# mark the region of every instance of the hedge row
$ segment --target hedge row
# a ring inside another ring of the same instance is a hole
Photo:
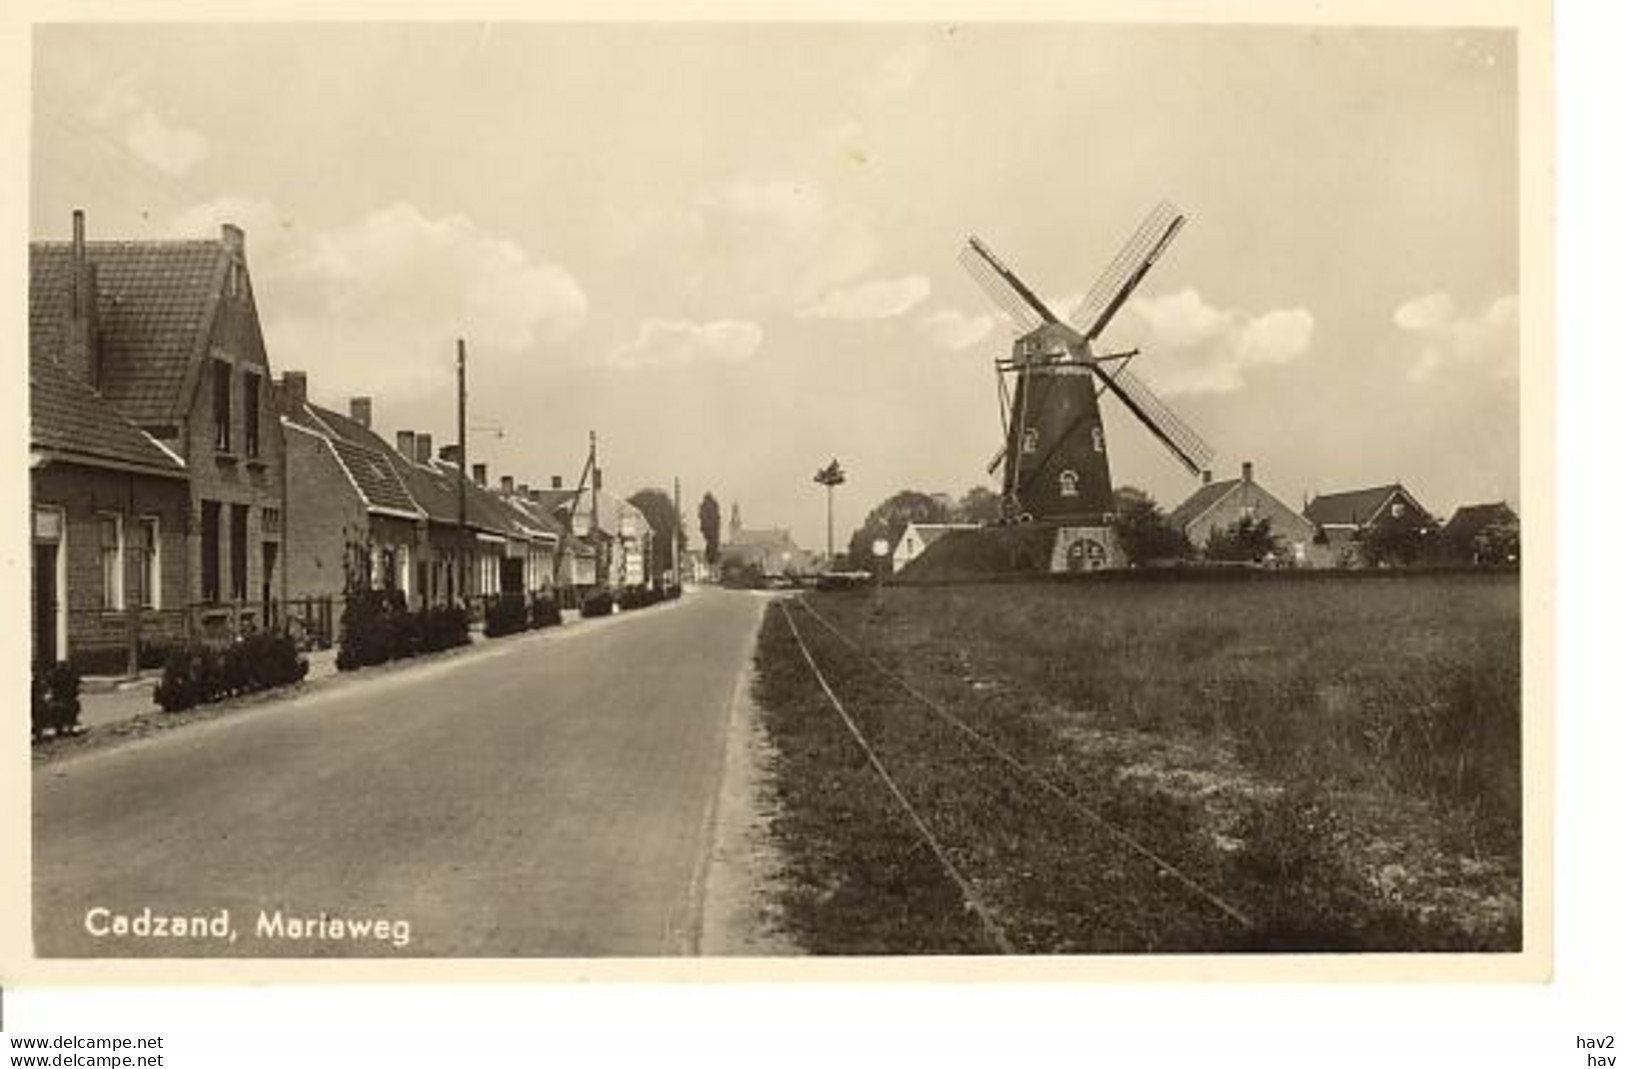
[[[489,603],[486,610],[484,631],[487,637],[498,637],[528,630],[562,624],[562,614],[556,601],[550,595],[539,595],[531,599],[528,604],[523,594],[506,594]]]
[[[81,680],[79,672],[65,660],[50,665],[36,664],[33,670],[31,692],[31,716],[32,738],[37,741],[43,738],[48,732],[56,736],[77,733],[80,708],[79,694]]]
[[[200,644],[172,650],[165,663],[162,677],[154,692],[154,701],[167,712],[178,712],[200,704],[298,682],[304,678],[309,668],[308,660],[300,654],[294,639],[284,634],[259,631],[220,649]]]
[[[582,599],[581,614],[584,618],[610,615],[613,611],[615,606],[615,598],[610,590],[602,588],[592,590]]]
[[[367,591],[349,595],[340,622],[340,639],[336,665],[341,671],[388,662],[469,644],[469,625],[467,611],[457,606],[433,606],[414,611],[408,608],[401,591]]]

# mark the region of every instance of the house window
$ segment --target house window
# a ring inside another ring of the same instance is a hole
[[[400,546],[397,552],[397,571],[398,579],[396,585],[401,592],[408,597],[412,595],[411,572],[411,555],[409,546]]]
[[[229,266],[227,284],[227,294],[231,297],[239,297],[244,294],[243,277],[243,271],[241,265],[234,261]]]
[[[119,610],[124,608],[124,546],[122,517],[115,514],[105,514],[97,516],[99,536],[99,553],[103,593],[102,606],[104,610]]]
[[[155,517],[143,517],[137,522],[136,545],[136,590],[139,607],[150,609],[159,609],[161,570],[159,532],[159,520]]]
[[[263,507],[262,512],[262,532],[267,534],[281,531],[282,524],[280,509],[271,507]]]
[[[234,504],[231,508],[231,596],[234,601],[247,601],[248,580],[248,505]]]
[[[216,359],[212,363],[214,406],[215,446],[219,452],[229,452],[231,447],[230,425],[231,421],[231,366],[228,361]]]
[[[243,377],[243,391],[244,451],[248,458],[257,458],[260,454],[260,375],[246,372]]]
[[[201,544],[201,592],[203,601],[207,604],[218,604],[220,596],[220,505],[218,501],[202,500],[201,507],[200,540]]]

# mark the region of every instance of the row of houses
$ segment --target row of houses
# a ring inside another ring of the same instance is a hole
[[[1519,517],[1504,501],[1459,507],[1447,522],[1441,522],[1400,482],[1318,495],[1306,501],[1302,510],[1295,510],[1257,481],[1253,462],[1244,462],[1237,478],[1218,480],[1204,472],[1202,485],[1168,514],[1166,523],[1198,551],[1246,525],[1267,525],[1276,547],[1273,562],[1297,567],[1334,568],[1370,563],[1373,546],[1384,547],[1390,556],[1383,563],[1407,563],[1418,560],[1466,564],[1515,563]],[[892,555],[892,568],[898,571],[925,552],[930,545],[950,531],[976,528],[974,524],[914,523],[902,533]]]
[[[638,509],[602,490],[600,472],[587,493],[554,477],[546,488],[489,477],[485,463],[465,464],[454,444],[435,449],[431,433],[404,429],[388,441],[375,429],[372,398],[352,398],[345,413],[314,403],[303,371],[273,376],[257,312],[243,231],[228,223],[215,241],[88,241],[83,213],[75,212],[71,241],[30,243],[29,327],[32,638],[37,661],[69,660],[89,671],[131,667],[142,651],[188,639],[223,640],[251,629],[293,624],[329,635],[344,593],[359,586],[400,590],[413,604],[477,603],[481,595],[554,593],[565,599],[589,585],[641,585],[651,528]]]

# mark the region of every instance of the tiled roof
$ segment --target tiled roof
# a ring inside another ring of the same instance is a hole
[[[1498,502],[1463,506],[1458,508],[1443,530],[1444,537],[1451,540],[1469,541],[1489,526],[1499,524],[1516,526],[1519,522],[1517,515],[1505,502]]]
[[[102,359],[101,395],[136,425],[170,423],[183,405],[181,395],[193,358],[200,352],[216,300],[221,291],[230,253],[221,243],[205,241],[87,242],[87,256],[96,269]],[[30,248],[30,352],[55,356],[60,350],[62,329],[72,295],[72,251],[68,243],[31,243]]]
[[[959,530],[975,530],[979,526],[974,524],[925,524],[915,523],[910,525],[920,539],[923,545],[928,546],[949,532]]]
[[[29,396],[31,449],[88,464],[104,461],[169,476],[184,477],[186,471],[181,461],[121,415],[94,390],[50,357],[35,351],[30,356]]]
[[[423,512],[389,458],[391,451],[382,439],[349,418],[318,406],[306,404],[304,411],[290,413],[289,418],[303,427],[313,430],[327,438],[340,462],[359,491],[367,508],[418,514]]]
[[[1167,525],[1177,531],[1184,531],[1197,519],[1214,506],[1234,489],[1241,480],[1231,479],[1206,484],[1201,486],[1167,516]]]
[[[754,546],[794,546],[789,529],[742,529],[730,536],[727,546],[743,548]]]
[[[1404,493],[1400,484],[1388,484],[1383,486],[1316,496],[1304,511],[1305,517],[1317,526],[1334,525],[1346,525],[1363,526],[1371,522],[1380,508],[1395,492]]]

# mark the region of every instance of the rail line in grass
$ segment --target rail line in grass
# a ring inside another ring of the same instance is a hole
[[[1240,931],[1251,931],[1255,924],[1246,913],[1080,799],[1075,793],[1019,758],[1005,746],[969,724],[876,659],[800,596],[779,602],[779,607],[803,656],[825,694],[878,773],[961,892],[967,907],[983,921],[991,942],[1009,954],[1009,944],[972,881],[950,855],[885,765],[855,718],[836,693],[790,609],[791,603],[837,642],[864,671],[885,681],[886,685],[901,692],[954,734],[964,748],[996,762],[1025,796],[1038,795],[1059,806],[1071,816],[1087,822],[1120,849],[1150,864],[1159,875],[1176,882],[1190,898],[1217,912]]]

